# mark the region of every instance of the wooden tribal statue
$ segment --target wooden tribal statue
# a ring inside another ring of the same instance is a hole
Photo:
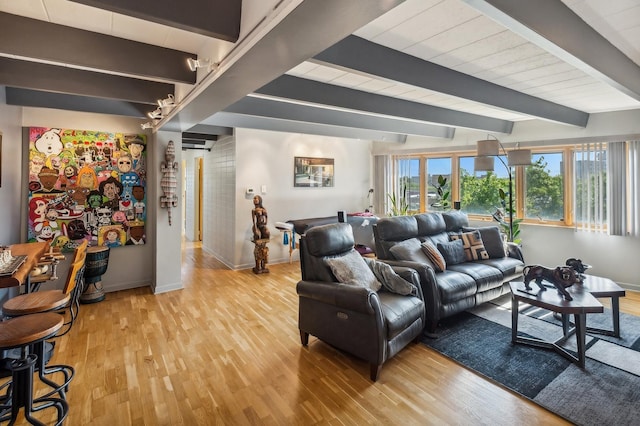
[[[270,233],[267,224],[268,214],[267,216],[267,211],[262,204],[262,197],[256,194],[253,198],[254,208],[252,211],[252,225],[253,241],[255,245],[254,250],[255,266],[252,271],[257,274],[270,272],[266,266],[268,262],[268,256],[269,248],[267,247],[270,237]]]
[[[165,160],[161,164],[161,170],[162,174],[161,183],[161,188],[164,194],[160,200],[162,208],[168,208],[168,213],[169,225],[172,225],[171,208],[178,206],[178,199],[176,191],[177,185],[177,180],[176,175],[178,168],[178,164],[175,160],[175,149],[173,140],[169,142],[165,152]]]

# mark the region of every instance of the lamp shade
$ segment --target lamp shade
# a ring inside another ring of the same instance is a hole
[[[493,157],[489,156],[479,156],[474,158],[474,171],[494,171],[494,165],[495,161]]]
[[[508,166],[523,166],[532,164],[531,154],[531,150],[525,149],[518,149],[507,152]]]
[[[500,144],[498,140],[488,139],[482,140],[477,141],[477,157],[490,156],[495,156],[499,155]]]

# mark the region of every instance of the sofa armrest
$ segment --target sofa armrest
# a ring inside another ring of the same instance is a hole
[[[366,314],[372,315],[376,312],[371,301],[372,296],[377,298],[377,294],[371,290],[362,286],[344,284],[332,282],[310,281],[303,280],[298,282],[296,289],[299,297],[310,299],[345,309]]]
[[[520,244],[509,242],[507,244],[507,253],[508,257],[514,258],[524,262],[524,259]]]
[[[397,266],[391,265],[393,270],[397,274],[405,280],[411,283],[416,287],[418,292],[417,296],[424,301],[420,277],[419,273],[413,268],[405,266]]]
[[[418,275],[420,285],[419,285],[425,305],[427,324],[432,331],[434,330],[438,320],[441,307],[440,292],[438,288],[437,280],[435,275],[435,271],[430,265],[418,262],[394,260],[379,260],[389,264],[394,267],[404,267],[414,269]]]

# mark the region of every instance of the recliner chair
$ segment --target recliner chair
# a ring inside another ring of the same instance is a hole
[[[354,240],[351,226],[347,222],[313,227],[300,239],[300,259],[302,279],[296,286],[299,297],[299,327],[302,345],[307,347],[310,334],[337,348],[369,362],[371,380],[376,381],[383,363],[421,335],[425,324],[425,306],[417,272],[411,268],[393,267],[396,273],[417,287],[417,296],[393,293],[383,288],[376,292],[365,286],[339,283],[329,266],[323,261],[328,257],[340,257],[354,251]]]

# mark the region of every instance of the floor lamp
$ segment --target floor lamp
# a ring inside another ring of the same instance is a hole
[[[494,135],[487,135],[494,139],[477,140],[477,155],[474,161],[474,171],[494,171],[494,157],[497,157],[507,170],[509,181],[509,206],[508,210],[509,216],[509,241],[513,241],[513,177],[511,168],[515,166],[531,165],[531,151],[527,149],[516,149],[507,151],[499,140]],[[503,160],[502,156],[507,156],[507,163]]]

